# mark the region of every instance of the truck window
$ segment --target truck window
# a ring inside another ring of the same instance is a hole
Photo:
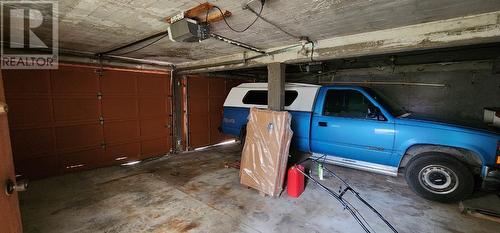
[[[268,91],[264,90],[250,90],[252,91],[248,91],[242,100],[244,104],[261,105],[267,105],[268,103]],[[288,91],[285,91],[285,106],[289,106],[295,101],[298,96],[298,92],[290,90],[291,91],[286,90]]]
[[[328,116],[346,117],[353,118],[367,118],[368,113],[368,109],[373,106],[371,102],[361,93],[357,91],[353,90],[328,90],[326,96],[325,102],[324,104],[323,115]]]
[[[391,115],[398,117],[408,113],[407,111],[389,98],[387,98],[380,93],[375,91],[371,89],[365,88],[365,89],[368,93],[373,98],[383,106],[389,111]]]

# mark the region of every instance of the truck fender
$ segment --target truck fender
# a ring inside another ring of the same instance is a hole
[[[472,168],[474,174],[480,174],[481,168],[483,162],[481,158],[478,153],[468,149],[448,146],[427,144],[417,144],[409,147],[404,154],[403,158],[401,159],[398,167],[401,168],[405,167],[412,159],[428,152],[439,153],[449,155],[467,164]]]

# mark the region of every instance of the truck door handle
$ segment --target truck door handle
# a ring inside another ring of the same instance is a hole
[[[327,126],[327,122],[318,122],[318,125],[321,127],[326,127]]]

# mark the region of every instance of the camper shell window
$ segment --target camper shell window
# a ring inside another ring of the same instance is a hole
[[[261,105],[267,105],[268,103],[268,91],[266,90],[252,90],[247,92],[242,101],[243,101],[244,104]],[[298,91],[288,90],[286,91],[285,92],[285,106],[289,106],[295,101],[298,96]]]

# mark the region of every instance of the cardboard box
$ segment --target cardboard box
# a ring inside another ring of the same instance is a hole
[[[283,184],[286,170],[290,144],[293,133],[290,126],[291,122],[291,114],[287,112],[281,112],[252,108],[250,111],[245,144],[243,149],[241,163],[240,174],[241,184],[254,188],[270,196],[274,197],[279,195],[283,189]]]

